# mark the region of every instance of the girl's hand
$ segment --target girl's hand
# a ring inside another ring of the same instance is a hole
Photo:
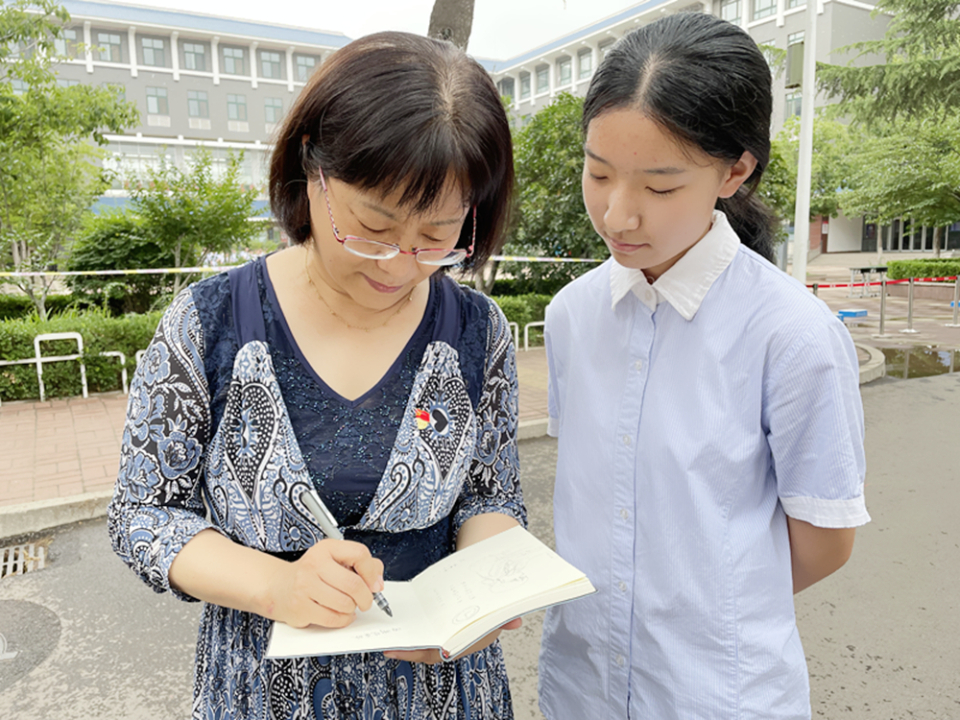
[[[348,541],[324,539],[313,546],[297,561],[280,565],[268,584],[264,615],[297,628],[313,625],[334,628],[347,626],[354,621],[356,610],[368,611],[373,601],[372,594],[383,590],[383,563],[372,557],[367,547],[359,543]]]
[[[438,649],[426,649],[414,651],[390,651],[383,653],[386,657],[403,661],[430,664],[436,664],[444,661]],[[487,635],[475,644],[453,659],[455,660],[483,649],[495,641],[503,630],[515,630],[522,626],[522,618],[517,618]]]

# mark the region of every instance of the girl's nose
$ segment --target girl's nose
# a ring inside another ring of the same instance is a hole
[[[607,208],[604,217],[607,232],[615,233],[629,232],[638,229],[640,224],[640,214],[638,205],[629,197],[622,194],[612,193],[609,198]]]

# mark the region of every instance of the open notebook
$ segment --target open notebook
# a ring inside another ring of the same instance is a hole
[[[266,657],[276,658],[378,651],[438,648],[448,657],[455,656],[501,625],[524,614],[593,593],[595,589],[583,573],[567,562],[523,528],[516,527],[454,553],[426,569],[408,582],[385,582],[384,594],[395,616],[391,619],[374,605],[368,612],[358,612],[356,620],[347,628],[331,629],[314,626],[297,630],[281,622],[274,623]]]

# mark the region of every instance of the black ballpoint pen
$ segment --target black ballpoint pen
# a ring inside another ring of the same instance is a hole
[[[344,539],[335,519],[326,507],[315,490],[311,489],[304,492],[300,497],[326,536],[332,539],[340,540]],[[377,606],[389,616],[393,617],[392,611],[386,599],[381,592],[375,592],[373,596]]]

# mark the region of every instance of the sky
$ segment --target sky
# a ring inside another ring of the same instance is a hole
[[[433,0],[317,0],[310,2],[298,0],[132,0],[131,4],[296,26],[319,30],[339,31],[351,38],[383,30],[398,30],[426,34]],[[468,52],[474,56],[495,59],[507,59],[639,3],[642,0],[476,0],[473,26]]]

